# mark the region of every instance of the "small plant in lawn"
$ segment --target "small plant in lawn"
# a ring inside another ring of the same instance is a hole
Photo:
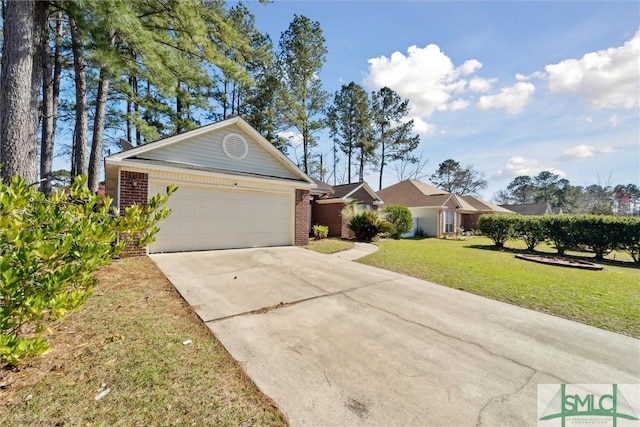
[[[354,235],[357,240],[367,241],[367,242],[378,236],[379,234],[391,232],[393,229],[393,225],[376,212],[372,211],[364,211],[354,215],[349,222],[349,228],[353,231]]]
[[[174,185],[167,188],[167,195],[157,195],[151,198],[146,205],[135,205],[125,210],[124,216],[110,216],[111,199],[92,194],[85,186],[86,178],[78,177],[67,192],[57,191],[49,198],[19,177],[14,177],[10,185],[0,184],[0,361],[14,366],[24,358],[45,352],[49,348],[44,333],[48,321],[58,319],[82,305],[90,296],[96,281],[92,274],[101,266],[107,264],[124,249],[127,244],[145,245],[152,241],[158,230],[157,223],[168,216],[170,210],[164,206],[175,189]]]
[[[319,225],[317,224],[312,227],[314,235],[314,236],[317,240],[326,239],[328,235],[329,229],[329,227],[324,225]]]
[[[405,234],[411,231],[413,222],[412,216],[410,211],[407,207],[396,205],[391,205],[384,208],[382,212],[388,222],[393,225],[393,231],[390,232],[390,236],[395,239],[400,239],[401,235]]]

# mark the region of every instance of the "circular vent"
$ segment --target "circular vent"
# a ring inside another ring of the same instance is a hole
[[[230,158],[234,160],[240,160],[244,158],[248,152],[248,146],[246,140],[240,135],[232,133],[225,136],[222,141],[222,148],[225,154]]]

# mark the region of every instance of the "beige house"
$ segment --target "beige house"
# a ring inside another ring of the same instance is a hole
[[[171,197],[168,205],[173,213],[159,225],[160,230],[155,241],[146,248],[138,248],[137,254],[150,253],[307,244],[309,234],[310,205],[309,191],[317,185],[284,155],[239,116],[105,157],[106,193],[114,199],[114,205],[121,210],[134,203],[144,203],[153,195],[164,192],[168,184],[175,184],[179,188]]]
[[[435,237],[440,237],[446,234],[455,233],[461,228],[468,231],[476,228],[479,216],[485,213],[514,213],[506,209],[490,203],[474,196],[458,196],[419,181],[411,180],[405,180],[376,192],[384,200],[386,205],[399,205],[408,207],[413,217],[413,228],[405,237],[420,235]]]

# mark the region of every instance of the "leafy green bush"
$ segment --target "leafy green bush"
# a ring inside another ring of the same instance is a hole
[[[49,347],[44,335],[47,322],[59,319],[68,312],[81,306],[90,296],[96,281],[92,273],[118,255],[127,244],[146,245],[152,241],[158,229],[156,225],[170,213],[164,205],[176,187],[168,187],[166,196],[158,195],[150,199],[146,205],[135,205],[126,209],[122,216],[109,215],[111,199],[92,194],[84,185],[86,178],[77,178],[68,192],[58,191],[48,198],[17,176],[10,185],[0,184],[0,360],[5,363],[16,364],[26,357],[43,353]]]
[[[370,241],[381,233],[387,233],[393,231],[393,225],[376,212],[372,211],[363,211],[352,216],[352,217],[348,225],[353,232],[356,239],[363,241]]]
[[[620,233],[619,237],[618,248],[629,253],[636,264],[640,264],[640,217],[627,217],[619,219],[624,225],[624,231]]]
[[[410,232],[412,228],[413,222],[412,216],[410,211],[407,207],[396,205],[385,206],[382,212],[386,220],[393,225],[394,230],[390,232],[390,236],[395,239],[400,239],[401,235]]]
[[[546,229],[542,221],[540,216],[517,216],[514,220],[513,224],[514,236],[523,240],[527,246],[528,251],[533,251],[537,245],[545,241],[546,239]]]
[[[328,237],[329,227],[324,225],[320,225],[316,224],[312,228],[314,235],[314,237],[318,240],[324,239]]]
[[[595,254],[595,259],[601,259],[619,246],[621,241],[621,237],[625,232],[626,225],[621,218],[613,216],[595,215],[581,215],[573,217],[573,228],[576,234],[576,240],[578,244],[588,246]]]
[[[579,243],[578,234],[575,225],[575,216],[565,215],[550,215],[546,216],[542,216],[540,220],[545,228],[547,239],[554,243],[556,250],[559,255],[563,255],[566,250],[576,247]]]
[[[508,240],[514,238],[514,225],[517,220],[517,215],[489,214],[485,214],[480,216],[478,223],[478,228],[482,234],[493,240],[496,247],[500,248],[504,247],[504,243]]]

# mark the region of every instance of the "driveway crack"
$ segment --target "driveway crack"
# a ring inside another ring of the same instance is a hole
[[[514,391],[509,393],[505,393],[497,396],[491,397],[483,407],[479,410],[476,425],[478,427],[482,425],[482,415],[485,410],[493,403],[497,401],[503,401],[511,396],[515,396],[528,386],[537,373],[535,369],[531,368],[533,372],[528,377],[524,384],[519,387]]]
[[[405,322],[410,323],[429,330],[438,334],[454,340],[459,341],[478,348],[484,352],[492,356],[508,361],[526,369],[534,371],[534,373],[539,373],[547,375],[556,379],[563,383],[568,382],[553,374],[539,370],[531,366],[509,357],[493,352],[481,344],[456,336],[449,334],[431,326],[409,319],[405,318],[394,312],[367,302],[362,301],[346,294],[346,292],[350,292],[350,290],[346,290],[341,292],[346,298],[363,305],[382,311],[399,319]]]

